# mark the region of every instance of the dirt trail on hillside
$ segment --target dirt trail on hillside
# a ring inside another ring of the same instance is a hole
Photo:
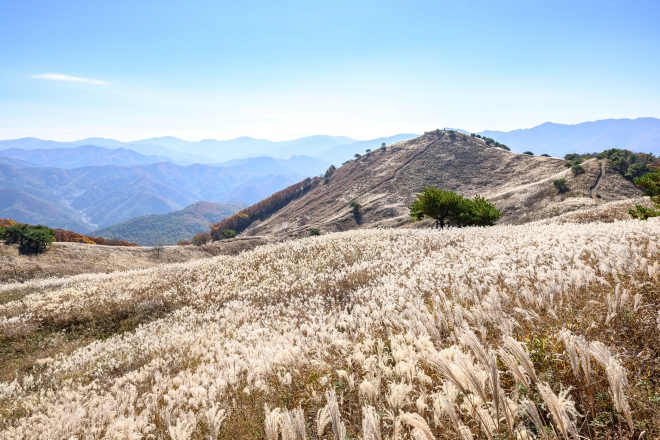
[[[598,174],[593,185],[589,189],[590,196],[594,200],[599,204],[601,203],[600,197],[597,195],[596,191],[600,185],[601,180],[605,173],[605,163],[599,160],[600,169]]]
[[[493,202],[503,215],[500,222],[514,224],[530,222],[593,206],[601,200],[610,201],[639,197],[641,191],[625,178],[596,159],[584,161],[585,173],[574,175],[562,159],[517,154],[494,147],[487,146],[483,140],[457,133],[452,137],[449,133],[437,130],[362,156],[339,167],[329,178],[315,186],[303,196],[293,201],[261,221],[256,221],[241,234],[245,236],[271,236],[283,239],[304,236],[310,228],[321,228],[323,233],[368,227],[410,227],[409,207],[417,194],[430,185],[453,191],[468,197],[482,195]],[[558,194],[551,184],[553,179],[565,178],[571,190],[566,194]],[[352,200],[362,205],[362,222],[356,223],[349,205]]]

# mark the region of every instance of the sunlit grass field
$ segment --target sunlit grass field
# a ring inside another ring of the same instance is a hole
[[[505,226],[440,230],[358,230],[263,246],[236,256],[224,256],[111,274],[86,274],[0,286],[0,381],[0,438],[79,439],[354,439],[551,439],[658,438],[660,434],[660,249],[660,222],[653,220],[607,223]]]

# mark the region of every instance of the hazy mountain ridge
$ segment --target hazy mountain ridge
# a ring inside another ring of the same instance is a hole
[[[479,134],[489,137],[507,145],[515,152],[531,151],[537,154],[547,153],[554,157],[561,157],[569,153],[579,153],[598,152],[613,148],[627,149],[638,152],[651,152],[660,156],[660,119],[652,118],[638,118],[636,119],[609,119],[570,125],[552,123],[548,122],[532,128],[515,130],[507,132],[495,131],[484,131]]]
[[[73,229],[83,232],[91,232],[94,228],[83,221],[80,216],[80,213],[59,203],[37,197],[26,192],[15,189],[5,188],[0,188],[0,218],[10,218],[20,222],[34,224],[42,224],[56,228],[69,229]]]
[[[375,149],[383,142],[390,144],[411,139],[417,136],[413,134],[398,134],[393,136],[361,141],[343,136],[316,135],[285,141],[273,141],[245,136],[227,140],[208,139],[199,141],[188,141],[169,136],[125,142],[102,138],[90,138],[72,142],[59,142],[28,138],[0,141],[0,150],[11,148],[20,148],[24,150],[78,147],[84,145],[93,145],[112,149],[125,148],[146,155],[164,156],[184,165],[195,163],[222,163],[237,159],[265,156],[281,159],[287,159],[296,155],[306,155],[338,165],[358,154],[363,154],[366,149]],[[600,151],[611,148],[619,148],[660,154],[660,119],[652,118],[609,119],[570,125],[548,122],[532,128],[515,130],[507,132],[487,130],[479,133],[508,145],[515,152],[531,151],[538,155],[545,153],[558,157],[574,152],[578,153]],[[462,133],[468,133],[460,129],[452,129]]]
[[[122,222],[134,217],[153,214],[163,214],[175,211],[201,200],[220,202],[252,204],[306,177],[318,174],[327,169],[327,163],[311,158],[297,157],[289,160],[278,160],[270,158],[255,158],[247,159],[226,167],[197,164],[184,167],[168,162],[123,167],[114,165],[95,166],[70,169],[46,167],[21,168],[0,164],[0,187],[10,188],[31,194],[46,203],[52,203],[56,206],[68,206],[84,214],[89,224],[103,227]],[[78,225],[69,227],[57,222],[51,226],[82,232],[89,232],[92,227],[84,224],[81,213],[78,218]],[[25,216],[15,215],[14,220],[28,222]]]
[[[69,169],[89,166],[112,165],[125,166],[165,162],[175,162],[172,158],[164,156],[144,155],[132,150],[121,147],[113,149],[91,145],[86,145],[81,147],[65,148],[39,149],[28,150],[13,148],[0,150],[0,156],[26,162],[33,166],[63,168]]]
[[[153,245],[158,243],[167,244],[174,244],[181,240],[188,239],[198,232],[209,232],[209,225],[217,221],[221,220],[243,208],[244,204],[220,204],[211,202],[199,201],[183,209],[165,214],[160,214],[136,217],[125,222],[94,231],[96,235],[108,238],[117,238],[132,241],[142,245]]]
[[[126,143],[110,139],[100,138],[89,138],[71,142],[63,142],[39,139],[37,138],[19,138],[21,139],[4,140],[0,140],[0,156],[3,150],[13,149],[30,150],[53,149],[69,149],[89,145],[111,149],[125,148],[147,156],[153,155],[166,157],[182,165],[188,165],[194,163],[205,163],[214,162],[210,158],[189,153],[173,150],[162,146],[139,143]]]
[[[221,141],[212,139],[193,142],[171,137],[162,137],[126,142],[102,138],[89,138],[72,142],[61,142],[27,138],[0,141],[0,151],[14,148],[26,150],[65,148],[72,148],[88,145],[113,149],[123,148],[132,150],[144,155],[165,156],[182,165],[188,165],[194,163],[221,163],[237,159],[266,156],[281,159],[288,159],[293,156],[302,155],[314,157],[331,162],[334,161],[338,164],[358,153],[363,153],[364,149],[377,147],[383,142],[390,143],[408,139],[417,135],[398,135],[364,141],[359,141],[343,136],[332,136],[318,135],[285,141],[274,141],[244,137]]]
[[[358,141],[347,137],[339,136],[316,135],[287,141],[272,141],[264,139],[257,139],[246,136],[228,140],[220,140],[208,139],[195,142],[191,142],[172,137],[153,138],[137,141],[135,143],[153,144],[181,151],[185,151],[210,157],[214,159],[223,161],[258,156],[268,156],[281,159],[286,159],[296,155],[302,155],[313,156],[318,153],[338,146],[353,143]]]

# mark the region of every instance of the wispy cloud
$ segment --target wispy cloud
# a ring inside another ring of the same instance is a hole
[[[110,83],[105,81],[93,79],[71,76],[67,75],[48,73],[43,74],[34,75],[30,78],[38,79],[58,81],[79,82],[98,85],[105,85]]]

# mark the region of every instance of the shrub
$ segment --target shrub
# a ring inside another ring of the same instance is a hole
[[[384,141],[381,145],[380,149],[384,151],[385,151],[387,147],[386,148],[386,144]]]
[[[38,225],[16,224],[4,229],[4,239],[7,244],[18,244],[20,252],[38,254],[45,251],[53,241],[55,236],[55,230],[42,225]]]
[[[336,171],[336,167],[333,165],[331,165],[326,171],[324,175],[325,179],[329,179],[334,173]]]
[[[530,151],[526,151],[521,154],[530,155],[534,155],[534,153]]]
[[[636,205],[636,208],[629,210],[629,214],[634,218],[642,220],[646,220],[649,218],[656,217],[660,216],[660,206],[656,205],[656,209],[648,208],[640,205]]]
[[[222,235],[226,238],[233,238],[237,236],[237,232],[235,230],[225,229],[222,231]]]
[[[646,174],[640,178],[636,178],[634,181],[635,184],[645,189],[644,195],[650,196],[651,201],[655,203],[655,209],[650,209],[639,205],[638,204],[634,210],[630,210],[629,213],[633,218],[637,218],[642,220],[646,220],[651,217],[656,217],[660,216],[660,171],[656,170],[655,172]]]
[[[206,244],[211,241],[212,241],[212,236],[208,233],[198,233],[193,236],[190,243],[196,246],[200,246]]]
[[[562,178],[560,179],[554,179],[552,183],[554,187],[558,192],[560,194],[569,191],[569,189],[566,183],[566,179]]]
[[[309,231],[309,235],[312,236],[320,236],[321,234],[321,232],[319,228],[311,228]]]
[[[361,157],[361,154],[357,153],[353,156],[357,159]]]
[[[583,167],[581,166],[579,162],[576,161],[571,164],[571,170],[575,176],[576,175],[583,174],[585,171]]]
[[[579,157],[574,157],[576,158],[564,162],[564,166],[568,168],[572,167],[572,166],[577,164],[578,165],[582,163],[583,162],[583,158]]]
[[[189,245],[192,243],[188,240],[179,240],[181,241],[177,242],[177,245],[182,246]]]
[[[351,208],[351,212],[353,217],[358,224],[362,222],[362,205],[355,201],[351,201],[349,205]]]
[[[551,157],[549,154],[545,153],[544,153],[539,156],[543,157]]]
[[[490,226],[501,217],[501,212],[496,209],[494,205],[482,197],[476,195],[474,199],[468,199],[451,191],[443,190],[433,186],[425,187],[421,194],[416,194],[417,198],[410,207],[410,214],[414,222],[429,217],[435,219],[436,227],[443,228],[447,225],[458,226]]]

